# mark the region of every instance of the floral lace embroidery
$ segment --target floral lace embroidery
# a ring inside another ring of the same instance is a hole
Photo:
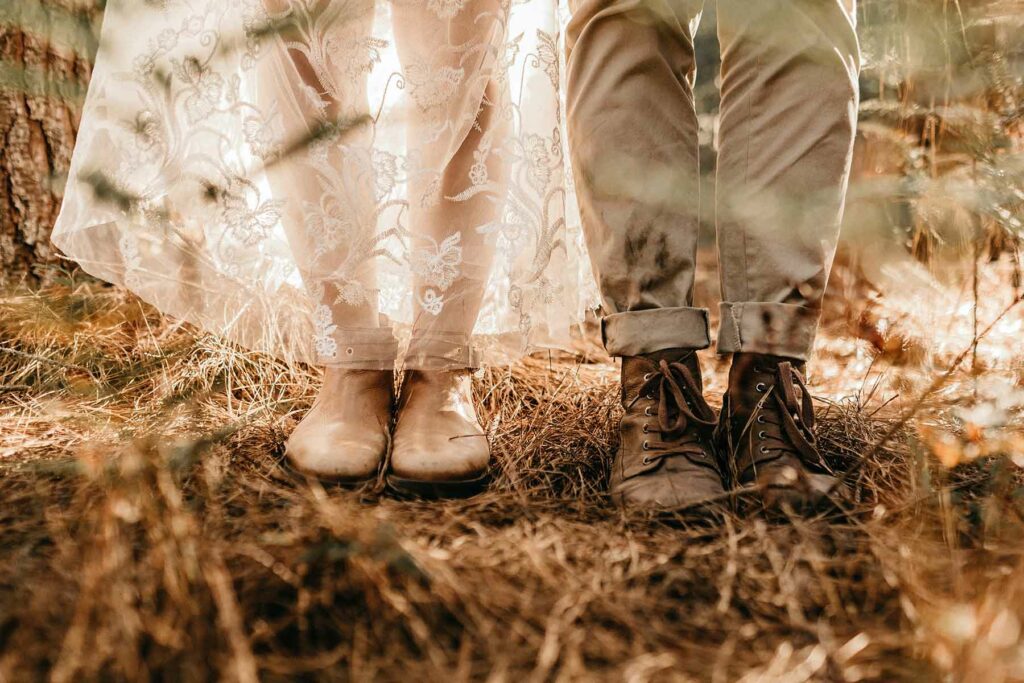
[[[315,334],[314,341],[317,354],[325,360],[336,360],[338,356],[338,345],[332,335],[337,331],[338,327],[333,323],[331,310],[328,305],[322,304],[317,306],[315,316]]]
[[[427,285],[444,291],[450,287],[460,272],[458,266],[462,263],[461,233],[455,233],[438,244],[414,251],[410,257],[410,264],[413,272],[422,278]]]
[[[247,341],[259,336],[259,326],[294,324],[318,359],[337,360],[337,339],[346,333],[346,311],[372,309],[396,320],[415,321],[420,312],[439,317],[456,282],[468,281],[466,262],[473,263],[471,286],[486,288],[480,325],[495,334],[518,330],[526,340],[569,319],[593,292],[579,292],[579,228],[567,224],[567,167],[563,153],[559,86],[561,55],[556,4],[541,0],[275,0],[166,0],[154,3],[110,0],[105,18],[118,47],[102,45],[81,128],[64,220],[56,233],[117,220],[120,232],[110,248],[120,254],[126,285],[155,301],[173,300],[173,286],[193,297],[182,307],[194,321]],[[266,336],[268,350],[295,336],[283,327]],[[261,319],[254,323],[239,308],[258,299]],[[445,223],[465,206],[485,217]],[[301,279],[309,303],[296,294]],[[279,38],[268,27],[284,26]],[[448,167],[457,154],[467,159]]]
[[[222,207],[221,219],[233,237],[246,246],[254,246],[267,237],[270,231],[281,219],[281,210],[285,204],[284,200],[261,200],[257,192],[240,180],[235,180],[222,195],[221,203]],[[252,190],[246,193],[246,188]]]
[[[446,66],[434,67],[424,63],[413,63],[406,69],[405,76],[410,86],[410,92],[417,105],[424,111],[443,107],[456,92],[463,80],[465,73],[463,69]]]
[[[462,10],[466,3],[466,0],[428,0],[427,7],[440,18],[445,19],[449,19],[456,16]]]

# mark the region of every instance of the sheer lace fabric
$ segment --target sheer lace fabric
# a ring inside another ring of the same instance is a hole
[[[387,368],[403,357],[407,368],[461,367],[510,359],[530,348],[567,344],[570,328],[597,299],[568,191],[560,99],[559,9],[553,0],[166,0],[162,2],[114,1],[107,5],[100,47],[54,242],[90,273],[128,287],[162,310],[226,336],[248,347],[296,360],[356,368]]]

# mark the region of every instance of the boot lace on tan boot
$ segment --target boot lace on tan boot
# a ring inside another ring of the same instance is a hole
[[[731,454],[736,480],[740,485],[758,484],[762,489],[762,498],[767,508],[776,509],[808,510],[829,502],[830,497],[844,492],[836,475],[820,454],[814,432],[814,412],[812,399],[804,380],[802,362],[767,355],[738,353],[734,355],[730,371],[729,388],[724,401],[721,420],[727,452]]]
[[[323,386],[314,404],[295,429],[286,443],[286,457],[293,468],[303,474],[341,483],[364,483],[377,478],[387,454],[394,393],[394,377],[392,371],[328,369],[325,373]]]
[[[403,383],[387,481],[390,489],[398,494],[427,498],[453,498],[470,496],[482,490],[487,484],[490,453],[488,441],[476,415],[471,392],[470,370],[444,371],[413,371],[407,372]]]
[[[703,397],[700,369],[695,352],[685,351],[622,358],[622,402],[624,413],[620,426],[621,442],[613,466],[609,490],[615,499],[626,505],[679,509],[686,508],[724,494],[720,466],[713,447],[714,413]]]

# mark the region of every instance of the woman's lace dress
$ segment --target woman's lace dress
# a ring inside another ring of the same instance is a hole
[[[102,37],[54,242],[88,272],[128,288],[166,313],[195,323],[254,349],[301,361],[356,368],[385,368],[401,358],[408,367],[443,368],[506,360],[532,348],[567,343],[571,326],[597,298],[567,186],[567,165],[561,115],[559,9],[555,0],[112,0],[106,7]]]

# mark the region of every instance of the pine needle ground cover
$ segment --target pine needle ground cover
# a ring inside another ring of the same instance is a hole
[[[281,467],[284,440],[317,393],[319,372],[246,352],[164,318],[124,292],[73,276],[38,277],[45,287],[0,287],[0,682],[38,680],[643,681],[985,681],[1024,681],[1024,519],[1021,337],[1024,327],[1019,250],[1024,211],[1024,18],[1021,0],[860,0],[857,20],[863,60],[860,124],[839,258],[810,376],[826,458],[847,472],[856,494],[841,510],[811,518],[778,519],[728,506],[704,516],[622,511],[604,496],[618,415],[616,366],[583,343],[581,357],[540,355],[508,368],[488,368],[476,378],[475,395],[495,453],[494,482],[487,494],[462,502],[428,503],[393,500],[374,487],[352,492],[292,478]],[[1,222],[6,267],[51,263],[42,216],[52,216],[71,147],[68,112],[80,106],[103,3],[29,2],[0,23],[12,38],[0,46],[9,77],[0,88],[24,134],[7,136],[10,216],[27,207],[29,220]],[[717,96],[712,1],[696,42],[703,162],[712,160]],[[709,397],[724,389],[724,365],[704,355]],[[707,283],[698,281],[698,297],[711,304]]]
[[[936,357],[936,367],[957,368],[938,384],[939,371],[912,373],[865,342],[824,336],[813,378],[824,449],[832,463],[851,470],[857,498],[838,511],[810,518],[772,519],[751,508],[697,516],[620,510],[604,494],[615,437],[618,390],[615,366],[601,356],[538,355],[512,367],[487,369],[476,378],[475,395],[497,457],[492,490],[470,501],[434,503],[394,500],[375,487],[352,492],[294,478],[281,469],[284,439],[317,392],[318,372],[246,352],[169,321],[131,296],[112,288],[72,279],[40,291],[7,289],[0,305],[0,680],[408,680],[849,681],[946,680],[1007,681],[1024,679],[1021,477],[1013,458],[1013,431],[941,418],[961,398],[975,410],[1000,410],[1007,399],[966,399],[970,357]],[[722,368],[707,356],[711,393],[723,385]]]

